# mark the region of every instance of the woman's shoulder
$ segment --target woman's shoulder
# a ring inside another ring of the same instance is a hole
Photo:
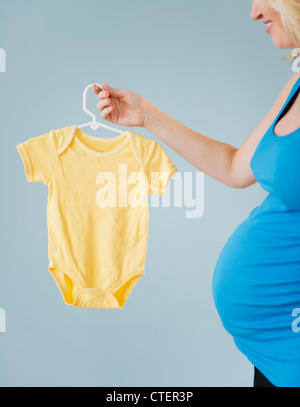
[[[282,95],[283,100],[287,100],[286,99],[288,96],[293,87],[300,77],[300,71],[295,73],[288,79],[288,80],[282,90],[280,95],[278,96],[281,97]]]
[[[300,77],[300,71],[295,73],[290,77],[290,78],[287,83],[292,88],[296,82],[297,82]]]

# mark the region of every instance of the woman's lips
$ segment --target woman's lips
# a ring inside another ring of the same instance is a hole
[[[272,22],[268,22],[266,26],[266,33],[269,34],[271,33],[272,26]]]

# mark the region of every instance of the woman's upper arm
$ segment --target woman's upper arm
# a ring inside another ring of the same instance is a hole
[[[234,153],[231,164],[231,173],[237,187],[238,188],[245,188],[251,186],[257,182],[250,167],[250,162],[257,146],[261,139],[274,121],[285,102],[293,86],[299,77],[300,73],[295,73],[288,81],[278,96],[275,102],[269,111],[258,125],[248,137],[241,147]]]

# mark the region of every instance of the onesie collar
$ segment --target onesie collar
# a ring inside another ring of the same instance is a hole
[[[73,125],[71,126],[65,127],[61,129],[55,131],[58,141],[58,156],[60,156],[67,148],[70,144],[75,134],[75,132],[78,127],[78,125]],[[132,133],[128,130],[127,133],[130,144],[134,151],[135,150],[134,145],[132,138]]]
[[[74,136],[75,132],[77,128],[77,125],[71,125],[73,126],[65,127],[61,133],[60,131],[58,154],[58,156],[62,154],[64,152],[71,142]]]

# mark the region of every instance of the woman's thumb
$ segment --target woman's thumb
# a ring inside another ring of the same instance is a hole
[[[107,83],[103,83],[102,87],[103,89],[108,91],[111,97],[120,97],[124,96],[124,90],[122,89],[111,88]]]

